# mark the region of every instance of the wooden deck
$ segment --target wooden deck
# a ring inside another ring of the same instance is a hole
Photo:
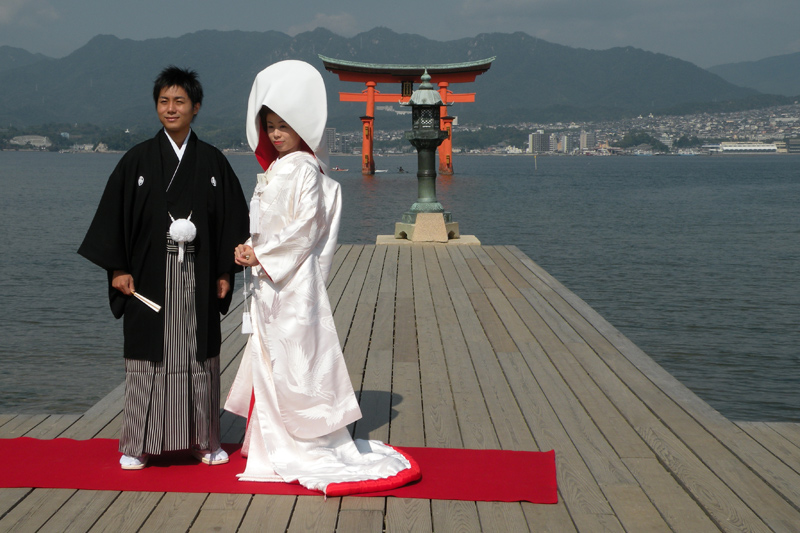
[[[336,254],[329,291],[352,382],[360,394],[364,417],[354,427],[355,436],[380,439],[396,445],[521,450],[556,450],[560,502],[556,505],[414,500],[390,498],[340,498],[23,489],[0,489],[0,531],[8,531],[408,531],[476,531],[499,532],[540,531],[688,531],[800,531],[800,426],[781,423],[734,423],[720,415],[659,366],[592,309],[513,246],[378,246],[342,245]],[[118,436],[123,392],[122,385],[83,415],[0,415],[0,437],[79,438]],[[223,321],[223,395],[230,385],[246,338],[238,332],[239,310]],[[239,441],[243,434],[243,419],[222,414],[223,441]]]

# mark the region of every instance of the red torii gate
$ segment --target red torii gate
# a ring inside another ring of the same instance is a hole
[[[463,83],[474,82],[476,77],[489,69],[495,57],[472,62],[424,66],[420,65],[374,64],[338,60],[319,55],[326,69],[338,75],[341,81],[365,83],[366,89],[360,93],[340,93],[340,101],[349,102],[366,102],[366,115],[361,117],[363,126],[362,135],[362,157],[361,166],[362,174],[374,174],[375,168],[373,153],[374,113],[376,102],[396,103],[408,101],[413,91],[413,83],[420,83],[422,74],[427,70],[434,84],[438,85],[440,95],[444,104],[475,101],[475,93],[454,93],[447,88],[452,83]],[[440,128],[448,132],[448,136],[439,147],[439,174],[453,174],[452,149],[452,125],[454,117],[448,115],[446,106],[441,106]],[[400,83],[401,93],[388,94],[376,91],[377,83]]]

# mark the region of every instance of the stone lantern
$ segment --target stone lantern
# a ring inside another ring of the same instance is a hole
[[[408,102],[403,104],[412,107],[412,130],[405,133],[406,138],[418,150],[418,199],[402,216],[402,221],[395,224],[395,239],[406,239],[416,242],[446,242],[450,239],[459,238],[458,223],[452,221],[452,215],[436,200],[436,148],[447,138],[448,132],[440,130],[440,109],[444,104],[439,93],[431,83],[431,78],[425,69],[418,88],[411,96]]]

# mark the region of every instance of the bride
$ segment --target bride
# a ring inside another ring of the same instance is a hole
[[[247,457],[246,471],[238,475],[240,480],[298,482],[306,487],[335,495],[391,489],[420,478],[419,469],[410,457],[379,441],[352,440],[346,426],[362,417],[344,361],[325,286],[336,244],[341,210],[341,191],[338,183],[324,174],[324,132],[327,115],[326,93],[321,74],[309,64],[292,60],[275,63],[257,75],[250,94],[246,124],[248,141],[265,173],[260,175],[250,204],[251,238],[235,249],[235,261],[252,270],[253,294],[250,323],[252,332],[224,409],[248,418],[242,453]]]

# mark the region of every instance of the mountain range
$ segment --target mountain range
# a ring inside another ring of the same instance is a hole
[[[790,96],[800,95],[800,52],[797,53],[775,56],[755,61],[733,63],[715,66],[707,69],[711,72],[736,85],[751,88],[763,93]]]
[[[279,32],[201,31],[177,37],[137,41],[101,34],[64,58],[55,59],[9,47],[0,47],[0,124],[21,127],[51,123],[89,123],[104,127],[154,128],[152,81],[164,66],[173,64],[198,70],[206,95],[199,121],[204,128],[242,128],[248,94],[255,74],[273,62],[285,59],[303,59],[321,70],[328,89],[330,125],[343,129],[358,129],[364,104],[338,102],[338,91],[359,92],[365,87],[339,81],[336,75],[324,71],[319,55],[345,60],[391,64],[432,64],[455,63],[496,57],[489,71],[478,77],[474,84],[450,85],[453,92],[476,92],[476,103],[454,105],[450,112],[464,121],[499,123],[614,119],[638,114],[674,112],[680,109],[726,105],[755,106],[778,103],[789,98],[762,94],[763,90],[773,90],[777,85],[765,85],[759,89],[733,65],[724,65],[708,71],[684,60],[631,47],[591,50],[558,45],[521,33],[491,33],[450,41],[436,41],[412,34],[401,34],[379,27],[347,39],[322,28],[292,36]],[[409,119],[385,112],[377,117],[377,127],[406,126]],[[775,62],[764,63],[757,77],[774,80],[783,63],[775,57]],[[378,86],[384,92],[399,92],[399,87]]]

